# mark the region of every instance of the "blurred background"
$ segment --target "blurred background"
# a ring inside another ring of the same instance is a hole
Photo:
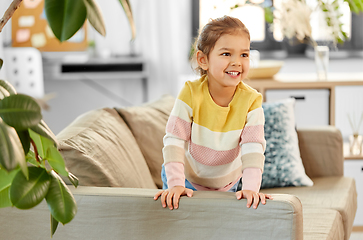
[[[44,0],[24,0],[0,34],[0,57],[5,61],[0,73],[0,78],[10,81],[18,91],[36,97],[43,107],[43,118],[56,135],[79,115],[94,109],[106,107],[128,107],[156,100],[166,93],[176,97],[185,81],[197,79],[191,64],[192,46],[199,31],[210,19],[228,15],[236,17],[245,23],[251,34],[251,67],[249,77],[244,81],[264,94],[264,101],[272,101],[289,97],[296,98],[296,127],[305,127],[335,125],[340,129],[347,146],[350,138],[354,135],[360,136],[360,145],[362,149],[363,90],[363,9],[353,5],[354,1],[290,0],[184,0],[180,1],[160,0],[130,0],[136,36],[133,38],[130,22],[118,0],[96,0],[102,13],[107,35],[102,36],[86,21],[82,28],[70,39],[61,43],[57,40],[47,23],[44,7]],[[363,192],[363,153],[353,154],[346,150],[345,174],[356,178],[358,193]],[[363,231],[363,209],[358,204],[357,218],[354,225],[356,231]],[[0,15],[4,14],[13,0],[0,0]],[[317,46],[322,46],[324,51],[320,53]],[[357,235],[358,240],[363,235]]]

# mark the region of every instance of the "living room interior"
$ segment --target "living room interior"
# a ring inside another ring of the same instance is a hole
[[[295,129],[324,129],[331,125],[338,131],[337,135],[327,135],[326,140],[341,136],[342,141],[341,148],[343,156],[343,168],[332,173],[343,171],[341,175],[354,179],[357,196],[357,208],[351,224],[337,227],[336,219],[328,229],[342,229],[327,233],[344,237],[321,238],[325,239],[363,239],[363,69],[363,15],[362,10],[357,14],[352,12],[347,1],[338,1],[342,14],[339,19],[343,24],[340,30],[344,32],[343,43],[336,43],[334,36],[327,28],[323,13],[316,10],[317,0],[305,1],[313,10],[310,17],[311,37],[319,46],[328,46],[328,54],[323,65],[322,73],[317,70],[320,65],[316,56],[317,50],[312,44],[298,42],[296,38],[289,40],[277,29],[280,23],[270,24],[265,18],[265,11],[270,10],[282,11],[285,1],[269,1],[205,0],[188,0],[180,1],[154,0],[150,1],[130,0],[136,33],[134,39],[130,23],[119,1],[115,0],[96,0],[103,17],[106,33],[105,37],[98,33],[88,21],[76,35],[68,41],[79,45],[74,49],[67,44],[59,45],[36,38],[30,37],[40,32],[30,32],[29,37],[16,32],[32,25],[36,26],[41,21],[45,21],[45,15],[29,11],[44,3],[44,0],[34,1],[23,0],[23,4],[35,4],[27,9],[23,5],[5,26],[0,34],[0,56],[4,61],[0,74],[1,79],[7,80],[21,93],[32,95],[34,86],[22,88],[22,80],[15,79],[19,72],[14,72],[14,67],[22,67],[11,61],[15,56],[20,59],[24,52],[36,49],[40,57],[34,68],[40,71],[40,95],[35,95],[42,107],[42,115],[44,120],[55,135],[61,139],[66,165],[70,164],[66,158],[68,149],[67,140],[71,135],[65,129],[79,117],[92,111],[107,108],[118,110],[114,112],[106,111],[110,116],[119,113],[135,135],[130,115],[135,114],[128,108],[135,108],[159,101],[166,96],[176,98],[185,81],[193,80],[198,78],[191,65],[190,56],[193,43],[198,34],[198,30],[210,19],[227,15],[238,17],[246,24],[251,34],[251,68],[249,77],[244,82],[262,93],[266,104],[290,98],[294,100]],[[4,13],[13,0],[2,0],[0,4],[0,15]],[[329,209],[325,214],[345,222],[350,222]],[[321,173],[309,176],[313,171],[304,163],[307,174],[310,178],[319,177]],[[25,22],[23,28],[12,21],[20,19]],[[311,235],[304,233],[304,239],[315,239]],[[59,229],[61,236],[67,236],[66,230]],[[298,141],[303,140],[306,132],[302,131]],[[159,187],[154,178],[153,187]],[[285,192],[294,195],[294,190]],[[30,16],[32,20],[21,17]],[[307,208],[306,212],[314,210]],[[145,153],[140,145],[145,158]],[[56,232],[54,236],[58,240]]]

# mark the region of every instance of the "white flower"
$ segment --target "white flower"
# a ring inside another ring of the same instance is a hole
[[[277,12],[275,12],[275,18],[277,22],[277,25],[279,25],[284,36],[290,39],[294,37],[301,41],[303,41],[308,38],[312,38],[312,28],[310,22],[310,17],[313,10],[306,4],[304,0],[298,1],[300,0],[287,0],[282,3],[282,8]]]

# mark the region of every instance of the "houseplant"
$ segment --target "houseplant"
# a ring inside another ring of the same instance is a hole
[[[79,185],[76,177],[66,169],[64,161],[57,148],[57,140],[42,118],[40,105],[31,97],[23,94],[18,94],[9,82],[0,79],[0,208],[14,206],[21,209],[28,209],[37,205],[45,198],[50,210],[51,220],[51,236],[55,233],[59,222],[66,224],[73,219],[77,211],[77,206],[73,196],[68,187],[60,176],[67,177],[74,186]],[[48,23],[57,39],[62,42],[68,40],[82,27],[87,19],[102,36],[106,34],[103,18],[100,10],[94,0],[45,0],[45,11]],[[23,0],[13,0],[9,7],[0,20],[0,32],[19,6]],[[135,28],[130,4],[128,0],[119,0],[128,18],[132,32],[132,39],[135,39]],[[0,70],[3,62],[0,58]]]
[[[54,135],[42,119],[41,109],[37,102],[31,97],[23,94],[17,94],[13,86],[4,80],[0,80],[0,208],[14,206],[21,209],[28,209],[37,205],[45,198],[51,213],[51,221],[52,235],[56,230],[58,222],[65,224],[71,221],[77,212],[77,208],[76,203],[69,189],[60,176],[68,177],[73,184],[77,187],[78,183],[77,178],[67,171],[63,158],[57,149],[57,142]]]

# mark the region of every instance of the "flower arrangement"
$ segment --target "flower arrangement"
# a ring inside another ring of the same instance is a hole
[[[302,42],[316,46],[316,42],[312,36],[312,27],[310,23],[311,14],[316,11],[320,11],[323,13],[326,24],[329,30],[329,34],[333,37],[333,44],[342,43],[348,39],[347,33],[343,29],[341,7],[341,1],[347,2],[351,11],[357,14],[363,11],[363,0],[317,0],[314,8],[304,0],[283,0],[280,8],[276,8],[273,4],[272,0],[267,0],[257,4],[251,1],[246,0],[244,4],[236,4],[230,8],[231,10],[243,6],[247,4],[252,5],[257,5],[263,8],[265,12],[265,21],[270,24],[271,29],[278,28],[281,30],[283,36],[289,39],[295,38]]]
[[[317,5],[316,9],[312,9],[306,2],[305,0],[285,0],[282,5],[281,9],[274,11],[274,20],[272,27],[279,26],[283,35],[284,36],[289,39],[296,37],[299,41],[309,44],[315,47],[318,45],[312,36],[312,27],[310,23],[311,15],[314,11],[322,10],[325,16],[326,24],[333,39],[333,44],[341,43],[345,41],[348,37],[346,32],[342,28],[343,25],[340,19],[343,15],[339,11],[339,7],[338,0],[334,0],[334,2],[330,3],[325,3],[321,0],[317,1],[318,5]]]

